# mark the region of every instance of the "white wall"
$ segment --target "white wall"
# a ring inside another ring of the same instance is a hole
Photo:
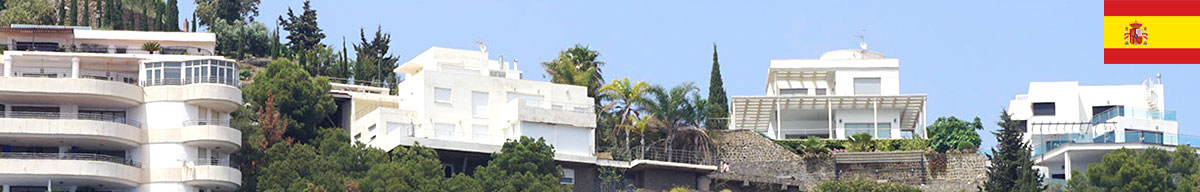
[[[534,138],[541,138],[545,139],[546,143],[552,145],[557,153],[563,153],[582,156],[591,156],[594,151],[592,144],[595,142],[588,142],[594,140],[594,132],[589,128],[585,128],[547,124],[541,123],[521,122],[520,127],[522,135]],[[586,137],[587,140],[581,139]]]

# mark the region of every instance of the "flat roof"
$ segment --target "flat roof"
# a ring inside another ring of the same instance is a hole
[[[731,101],[731,121],[737,129],[767,130],[777,110],[782,109],[801,109],[826,110],[831,107],[835,109],[870,109],[874,106],[871,101],[878,101],[878,108],[902,108],[899,128],[916,128],[918,121],[926,103],[926,94],[910,94],[906,95],[853,96],[732,96]]]

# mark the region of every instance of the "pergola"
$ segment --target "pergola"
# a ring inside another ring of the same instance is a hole
[[[787,109],[818,110],[822,109],[827,110],[829,123],[827,131],[830,137],[834,137],[835,125],[833,118],[833,109],[872,109],[874,113],[874,125],[879,122],[878,109],[900,109],[899,129],[915,131],[920,128],[921,137],[926,137],[924,128],[925,123],[926,94],[915,94],[911,95],[846,96],[732,96],[730,128],[741,129],[748,129],[758,131],[765,131],[772,128],[771,123],[782,124],[779,111]],[[775,126],[775,138],[782,138],[782,126]],[[879,127],[875,126],[875,135]]]

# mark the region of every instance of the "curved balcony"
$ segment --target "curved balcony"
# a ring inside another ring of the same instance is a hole
[[[149,143],[182,143],[194,146],[210,148],[224,152],[230,153],[239,149],[241,145],[241,131],[230,127],[228,121],[185,121],[181,128],[169,129],[150,129],[148,135]]]
[[[91,105],[99,105],[96,107],[134,107],[143,102],[143,89],[136,85],[123,82],[83,78],[51,78],[29,77],[0,77],[0,92],[0,96],[4,96],[6,101],[16,102],[43,103],[49,102],[54,103],[85,103]]]
[[[29,139],[46,138],[60,138],[71,139],[72,141],[85,142],[115,143],[119,146],[130,147],[135,147],[144,142],[143,134],[139,123],[127,120],[123,117],[110,115],[83,113],[28,112],[22,112],[12,111],[8,115],[0,114],[0,133],[0,137]]]
[[[200,159],[192,169],[193,173],[191,178],[185,178],[185,182],[186,184],[209,188],[222,188],[235,189],[241,185],[241,172],[237,168],[230,166],[227,161],[223,161]]]
[[[237,109],[241,105],[242,101],[241,91],[234,82],[211,80],[194,80],[166,79],[164,80],[143,82],[146,93],[146,102],[165,101],[183,101],[189,104],[197,105],[222,111],[232,111]]]
[[[94,183],[107,184],[111,186],[136,187],[142,180],[142,170],[139,164],[117,157],[96,154],[76,153],[66,153],[61,155],[57,153],[0,153],[0,174],[0,178],[10,182],[17,182],[25,180],[45,183],[46,179],[54,179],[58,181],[68,181],[76,183]]]

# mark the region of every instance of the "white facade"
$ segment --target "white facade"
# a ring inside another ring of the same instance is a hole
[[[48,26],[18,26],[0,29],[0,37],[8,49],[2,53],[3,69],[0,78],[0,184],[4,192],[54,189],[68,191],[93,189],[103,191],[233,191],[241,185],[241,172],[229,164],[229,155],[241,147],[241,132],[229,126],[229,114],[243,103],[233,60],[211,55],[215,44],[215,35],[207,33],[110,31]],[[141,50],[141,44],[155,41],[165,49],[154,53]]]
[[[400,145],[410,146],[416,143],[436,149],[481,153],[496,153],[506,140],[513,140],[525,136],[545,139],[547,143],[555,147],[555,160],[564,161],[594,163],[595,117],[592,106],[593,102],[585,87],[520,79],[522,72],[516,69],[517,63],[491,60],[487,52],[433,47],[393,70],[404,75],[404,81],[397,85],[397,95],[388,95],[388,89],[334,83],[334,93],[349,96],[350,107],[343,106],[345,123],[353,141],[388,150]]]
[[[899,81],[899,60],[885,57],[881,54],[863,49],[837,50],[824,53],[817,59],[792,59],[770,60],[765,96],[732,96],[730,127],[734,129],[748,129],[760,131],[772,139],[801,139],[809,137],[836,139],[845,139],[850,135],[861,133],[871,134],[875,138],[897,139],[923,136],[925,99],[925,94],[900,94]]]
[[[1172,151],[1173,145],[1190,144],[1190,137],[1178,135],[1178,125],[1174,111],[1166,110],[1162,83],[1156,79],[1148,79],[1141,84],[1100,86],[1082,86],[1077,82],[1030,82],[1028,93],[1016,96],[1009,104],[1008,109],[1012,119],[1021,124],[1026,131],[1023,139],[1030,144],[1037,167],[1050,179],[1070,179],[1070,170],[1077,169],[1084,173],[1088,164],[1099,162],[1102,156],[1113,150],[1121,148],[1143,149],[1150,148],[1164,148]]]

